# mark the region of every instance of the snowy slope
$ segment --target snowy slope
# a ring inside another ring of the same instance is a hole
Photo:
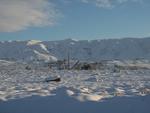
[[[131,38],[126,38],[124,39],[117,39],[99,40],[94,40],[90,41],[84,40],[79,41],[71,40],[71,39],[59,41],[49,42],[42,42],[48,47],[49,51],[59,58],[66,58],[68,52],[70,53],[70,57],[73,59],[85,60],[87,61],[92,60],[96,61],[103,60],[124,59],[131,59],[142,58],[149,59],[150,57],[150,38],[137,39]]]
[[[0,58],[3,59],[12,60],[31,61],[35,60],[48,61],[57,61],[57,58],[50,54],[49,51],[48,51],[46,46],[44,45],[39,41],[32,40],[30,41],[13,41],[9,42],[9,41],[4,42],[0,42]]]
[[[69,52],[71,59],[75,59],[89,61],[109,60],[120,59],[136,59],[140,58],[145,59],[150,59],[150,38],[143,38],[139,39],[133,38],[125,38],[123,39],[117,39],[97,40],[90,40],[92,41],[84,40],[80,40],[80,41],[69,39],[57,41],[40,41],[36,40],[24,41],[10,41],[0,42],[0,58],[20,60],[31,60],[35,58],[36,60],[39,56],[40,58],[39,53],[47,56],[53,57],[51,58],[46,57],[45,61],[46,60],[50,59],[55,61],[55,59],[66,59]]]

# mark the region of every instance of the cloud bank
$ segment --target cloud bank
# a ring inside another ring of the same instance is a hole
[[[54,7],[54,5],[46,0],[0,0],[0,32],[13,32],[23,30],[29,27],[35,27],[48,26],[52,26],[56,22],[55,20],[57,19],[58,13]]]

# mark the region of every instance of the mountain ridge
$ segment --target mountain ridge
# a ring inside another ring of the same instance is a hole
[[[110,39],[90,40],[80,40],[68,39],[57,41],[41,41],[37,40],[19,41],[4,41],[0,42],[0,59],[10,59],[28,61],[37,60],[50,61],[54,61],[66,59],[69,53],[70,59],[78,60],[91,61],[109,60],[120,59],[120,60],[125,59],[150,59],[150,38],[148,37],[146,38],[132,38],[114,39]],[[38,56],[41,55],[45,57]]]

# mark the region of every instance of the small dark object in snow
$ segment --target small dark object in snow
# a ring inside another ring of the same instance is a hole
[[[57,78],[53,79],[45,79],[45,82],[60,82],[62,80],[60,78]]]
[[[92,69],[91,65],[89,64],[84,64],[81,68],[81,70],[88,70]]]
[[[31,70],[31,67],[27,66],[24,68],[27,70]]]

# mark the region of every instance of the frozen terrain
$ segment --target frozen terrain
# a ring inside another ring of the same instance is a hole
[[[10,61],[0,60],[0,113],[47,113],[101,113],[99,112],[108,113],[150,113],[150,64],[148,60],[134,61],[111,61],[107,62],[107,66],[102,70],[52,70],[47,67],[45,67],[38,65],[31,65],[24,63],[14,62]],[[53,78],[57,76],[59,76],[62,80],[59,82],[45,82],[45,78]],[[128,67],[133,66],[137,66],[136,69],[125,68],[118,71],[114,70],[114,65],[117,65]],[[25,68],[29,65],[30,69]]]

